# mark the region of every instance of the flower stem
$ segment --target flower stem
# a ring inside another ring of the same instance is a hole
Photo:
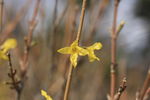
[[[146,93],[146,91],[149,87],[150,81],[150,68],[149,70],[146,78],[142,89],[141,88],[140,96],[139,100],[143,100],[144,97]]]
[[[17,80],[16,76],[17,70],[13,68],[12,64],[11,57],[10,53],[8,53],[8,62],[10,73],[9,71],[8,75],[11,80],[11,82],[7,82],[8,85],[10,85],[10,88],[15,90],[17,94],[17,96],[16,100],[20,100],[21,94],[21,85],[19,80]]]
[[[83,0],[82,7],[81,16],[80,17],[80,21],[77,34],[76,40],[79,42],[80,39],[83,26],[84,18],[85,13],[86,1],[88,0]],[[68,74],[66,86],[64,94],[64,100],[68,100],[68,96],[71,84],[72,76],[73,69],[73,65],[71,64],[70,63],[69,72]]]
[[[110,65],[111,71],[111,77],[110,90],[111,100],[115,99],[114,98],[115,91],[116,79],[116,72],[115,71],[117,70],[115,70],[117,66],[116,58],[116,54],[117,50],[116,52],[117,46],[117,35],[116,31],[117,21],[118,9],[119,1],[121,0],[114,0],[114,13],[113,24],[112,28],[111,41],[111,67]]]
[[[83,26],[84,19],[85,11],[86,4],[86,0],[83,0],[82,7],[81,16],[80,17],[80,21],[78,29],[77,37],[76,38],[78,41],[78,43],[80,39]]]
[[[0,32],[2,32],[3,24],[3,10],[4,4],[4,0],[0,0]]]
[[[71,63],[69,69],[67,80],[67,81],[64,94],[64,100],[68,100],[68,96],[71,83],[72,77],[73,67]]]

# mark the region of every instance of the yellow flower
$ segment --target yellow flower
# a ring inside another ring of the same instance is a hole
[[[90,62],[93,62],[95,60],[99,60],[99,58],[94,54],[94,50],[98,50],[102,48],[102,44],[98,42],[96,43],[95,43],[91,46],[87,47],[86,49],[88,52],[88,57]]]
[[[52,100],[52,98],[45,92],[47,91],[41,90],[41,95],[45,97],[46,99],[47,100]]]
[[[17,46],[17,42],[16,39],[10,38],[6,40],[0,47],[0,58],[4,60],[8,60],[8,56],[6,54],[9,50],[15,48]]]
[[[88,54],[87,50],[84,49],[78,45],[78,41],[76,39],[71,45],[70,47],[67,47],[59,49],[58,52],[64,54],[70,54],[71,55],[70,58],[71,63],[74,67],[74,69],[77,65],[77,61],[78,55],[83,56],[87,55]]]

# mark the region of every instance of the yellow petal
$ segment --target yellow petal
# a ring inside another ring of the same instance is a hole
[[[52,98],[45,92],[47,91],[41,90],[41,95],[45,97],[46,99],[47,100],[52,100]]]
[[[99,42],[95,43],[93,45],[88,47],[88,49],[97,50],[101,49],[102,48],[102,44]]]
[[[4,53],[1,51],[0,52],[0,58],[4,60],[8,60],[8,56]]]
[[[98,60],[99,62],[99,58],[93,53],[95,52],[91,52],[90,54],[89,52],[88,58],[89,56],[89,61],[92,62],[95,60]]]
[[[4,53],[8,52],[8,50],[9,50],[16,47],[17,46],[17,42],[16,39],[10,38],[8,39],[2,44],[1,49],[2,49]]]
[[[75,69],[77,65],[77,61],[78,55],[79,54],[75,53],[71,55],[70,58],[71,63],[74,67]]]
[[[77,46],[78,46],[78,41],[76,40],[71,44],[71,48],[73,48]]]
[[[82,47],[77,46],[76,48],[77,48],[78,53],[80,56],[84,56],[88,54],[88,51],[87,50],[82,48]]]
[[[98,50],[102,48],[102,44],[100,42],[96,42],[98,43],[95,43],[91,46],[87,47],[86,49],[88,52],[88,57],[90,62],[93,62],[95,60],[99,60],[99,58],[94,54],[94,50]]]
[[[62,48],[58,50],[56,51],[63,54],[71,54],[71,48],[69,47],[64,47],[66,48]]]

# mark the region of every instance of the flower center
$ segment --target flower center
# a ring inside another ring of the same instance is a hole
[[[72,52],[75,53],[77,52],[77,48],[75,46],[73,49],[72,47]]]

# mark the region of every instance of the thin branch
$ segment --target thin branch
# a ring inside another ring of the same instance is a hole
[[[80,21],[77,34],[76,40],[79,42],[81,35],[83,25],[85,12],[86,2],[86,0],[83,0],[82,7],[81,16],[80,17]],[[62,100],[68,100],[68,96],[70,88],[72,77],[73,67],[71,63],[70,62],[70,66],[68,76],[65,90],[64,95],[64,99]]]
[[[36,20],[39,8],[40,2],[42,0],[37,0],[36,5],[34,10],[33,15],[29,24],[29,31],[27,37],[25,37],[25,46],[24,50],[23,59],[20,60],[21,75],[21,82],[22,86],[20,90],[21,92],[20,91],[20,95],[19,98],[21,95],[21,93],[24,87],[25,82],[26,78],[26,74],[28,69],[29,59],[29,55],[31,47],[32,35],[35,28],[37,24],[37,21]]]
[[[144,84],[141,90],[140,95],[140,99],[138,100],[143,100],[145,94],[147,89],[149,88],[150,84],[150,68],[147,75],[147,76],[144,82]]]
[[[69,45],[74,39],[75,35],[74,37],[75,33],[74,35],[75,31],[76,23],[77,14],[79,10],[76,6],[75,10],[73,6],[71,7],[74,9],[71,9],[72,15],[73,16],[67,16],[72,18],[69,20],[69,25],[67,22],[67,25],[71,27],[67,28],[68,29],[69,29],[69,33],[68,31],[66,33],[65,31],[65,36],[63,37],[65,37],[64,41],[65,39],[64,44],[65,44]],[[62,78],[62,76],[66,77],[66,72],[69,62],[69,56],[62,55],[58,58],[61,58],[57,61],[57,65],[55,65],[60,67],[57,68],[57,72],[58,74],[56,74],[56,78],[57,76],[57,79],[59,74],[61,78]],[[49,88],[52,93],[56,93],[57,92],[61,90],[59,89],[63,89],[61,87],[63,86],[64,82],[61,82],[57,80],[54,80],[54,82],[51,82],[50,87],[51,88]],[[59,23],[62,21],[58,21]],[[58,89],[58,85],[59,83],[59,87]],[[71,6],[70,4],[69,6]],[[61,16],[60,18],[62,18]],[[68,23],[68,20],[67,21]],[[66,41],[67,40],[69,41]]]
[[[71,84],[72,78],[73,67],[72,64],[70,64],[69,69],[67,80],[67,81],[64,94],[64,99],[62,100],[68,100],[68,97]]]
[[[22,86],[20,81],[18,79],[17,81],[16,74],[17,72],[15,68],[14,70],[12,64],[11,60],[11,56],[9,52],[8,55],[8,64],[10,72],[9,71],[8,75],[11,80],[11,82],[7,82],[6,84],[10,85],[10,88],[15,90],[17,94],[17,100],[20,100],[21,89],[21,85]]]
[[[40,2],[42,0],[37,0],[36,5],[34,10],[33,15],[29,24],[29,31],[27,37],[25,39],[25,47],[24,52],[23,59],[20,64],[21,68],[22,73],[21,71],[21,73],[22,75],[20,76],[24,77],[28,68],[28,64],[29,54],[31,46],[32,36],[34,30],[37,24],[36,18],[38,13]]]
[[[135,100],[139,100],[140,96],[140,90],[137,91],[135,97],[136,95],[135,99],[136,98]]]
[[[55,27],[58,26],[66,14],[68,7],[69,7],[67,3],[66,6],[62,13],[61,14],[56,20],[55,25]]]
[[[53,15],[53,23],[54,25],[57,18],[57,10],[58,4],[58,0],[55,0],[55,3]]]
[[[2,32],[3,24],[3,12],[4,4],[4,0],[0,0],[0,34]]]
[[[52,27],[53,25],[52,29],[52,33],[50,34],[48,34],[47,39],[47,44],[49,48],[49,42],[50,44],[51,58],[52,65],[51,63],[52,68],[54,68],[55,64],[55,58],[54,60],[55,54],[54,52],[56,51],[55,48],[55,41],[57,29],[57,27],[55,23],[56,23],[57,15],[57,14],[58,0],[55,0],[55,2],[53,14],[53,21],[52,25],[53,23]]]
[[[118,8],[120,0],[115,0],[114,3],[114,16],[112,29],[111,42],[111,67],[110,65],[111,69],[111,78],[110,91],[111,99],[113,100],[114,98],[115,91],[116,85],[116,72],[115,71],[117,70],[115,70],[117,66],[116,57],[117,42],[117,32],[116,34],[117,31],[116,30],[117,22]]]
[[[109,0],[102,0],[100,3],[99,7],[99,11],[97,15],[93,20],[93,22],[90,26],[89,29],[89,33],[90,35],[88,37],[86,42],[88,43],[90,39],[90,41],[93,39],[94,33],[98,26],[97,24],[99,21],[100,19],[101,21],[102,15],[103,15],[106,8],[108,4]]]
[[[79,26],[77,34],[77,38],[76,38],[79,42],[81,35],[82,29],[84,20],[85,10],[86,4],[86,0],[83,0],[82,9],[81,13]]]
[[[145,95],[143,99],[143,100],[147,100],[150,99],[150,86],[146,91]]]
[[[65,44],[69,45],[74,39],[75,38],[75,34],[74,34],[76,30],[75,31],[76,23],[77,14],[79,10],[80,9],[76,8],[70,11],[73,12],[72,16],[68,24],[67,22],[67,25],[71,26],[68,28],[66,25],[67,29],[69,29],[69,32],[67,30],[65,33],[64,39],[65,37],[64,41],[65,39],[64,44]],[[60,72],[64,74],[62,75],[65,75],[66,69],[66,67],[64,67],[68,64],[69,58],[69,56],[65,57],[67,56],[62,55],[60,58],[60,63],[59,61],[58,66],[62,66],[60,67],[58,67],[58,71],[60,74]]]
[[[66,14],[68,7],[68,3],[65,8],[59,17],[57,14],[57,10],[58,4],[57,5],[58,1],[55,1],[55,5],[54,12],[55,17],[53,19],[53,24],[52,33],[50,34],[48,34],[47,38],[48,48],[49,46],[49,42],[50,44],[51,58],[52,62],[51,60],[52,64],[51,65],[53,69],[55,65],[56,66],[57,66],[54,60],[56,59],[54,58],[55,56],[56,47],[55,42],[58,40],[54,39],[57,37],[57,33],[58,27],[62,21],[64,17]]]
[[[124,78],[121,85],[120,86],[117,93],[114,98],[116,100],[120,100],[120,98],[122,94],[125,90],[127,86],[126,87],[126,83],[127,81],[125,76]]]
[[[64,10],[63,11],[60,16],[57,17],[57,9],[58,3],[57,5],[58,1],[55,1],[54,12],[53,16],[54,14],[53,21],[53,31],[50,37],[48,34],[47,38],[48,42],[50,38],[52,40],[50,41],[52,46],[53,42],[53,35],[55,35],[56,31],[54,30],[57,30],[59,24],[60,24],[64,17],[66,13],[68,8],[68,4],[66,4],[66,6]]]
[[[0,44],[4,42],[5,40],[12,32],[16,27],[19,22],[23,17],[27,10],[31,2],[31,0],[28,0],[26,3],[17,14],[15,18],[10,22],[6,25],[6,29],[5,27],[2,32],[2,36],[0,38]]]

